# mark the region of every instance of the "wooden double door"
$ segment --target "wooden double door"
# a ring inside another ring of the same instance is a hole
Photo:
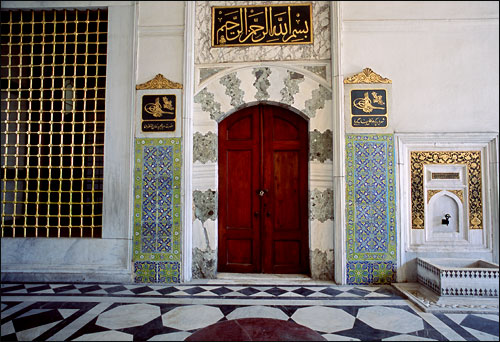
[[[308,222],[308,124],[306,120],[284,108],[268,105],[258,105],[245,108],[223,120],[219,125],[218,146],[219,180],[218,225],[218,271],[227,272],[258,273],[309,273]]]

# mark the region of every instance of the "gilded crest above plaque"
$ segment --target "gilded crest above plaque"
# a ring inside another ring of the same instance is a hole
[[[366,68],[361,72],[345,79],[344,80],[344,84],[371,84],[376,83],[391,84],[392,82],[390,79],[384,78],[369,68]]]
[[[171,81],[166,78],[161,74],[157,74],[153,79],[147,82],[137,85],[136,86],[136,90],[151,89],[182,89],[182,84]]]

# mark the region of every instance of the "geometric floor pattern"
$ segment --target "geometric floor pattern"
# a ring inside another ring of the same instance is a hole
[[[240,285],[194,284],[164,285],[124,284],[3,283],[1,287],[1,341],[8,341],[164,341],[181,341],[203,328],[222,321],[257,317],[290,321],[314,330],[327,340],[362,341],[499,341],[499,314],[434,314],[422,312],[408,300],[400,296],[390,285],[370,286],[300,285]]]

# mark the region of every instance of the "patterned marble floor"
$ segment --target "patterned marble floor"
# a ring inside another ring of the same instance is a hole
[[[393,341],[499,341],[499,314],[434,314],[422,312],[408,300],[402,297],[390,286],[360,286],[251,284],[253,285],[217,284],[211,282],[176,285],[45,283],[2,283],[1,288],[1,341],[8,341],[154,341],[183,340],[199,330],[222,321],[257,317],[289,321],[310,328],[327,340],[371,341],[376,340]]]

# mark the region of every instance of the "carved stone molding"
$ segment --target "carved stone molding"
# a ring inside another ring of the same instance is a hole
[[[442,189],[439,189],[437,190],[428,190],[427,193],[427,202],[429,203],[432,197],[438,193],[446,190]],[[460,199],[462,203],[464,202],[464,198],[463,191],[461,190],[449,190],[449,189],[445,191],[447,191],[453,193]]]
[[[137,85],[136,86],[136,90],[151,89],[181,89],[183,88],[182,84],[171,81],[166,78],[161,74],[157,74],[153,79],[144,83]]]
[[[384,78],[369,68],[366,68],[361,72],[345,79],[344,80],[344,84],[369,84],[378,83],[391,84],[392,82],[390,79]]]

